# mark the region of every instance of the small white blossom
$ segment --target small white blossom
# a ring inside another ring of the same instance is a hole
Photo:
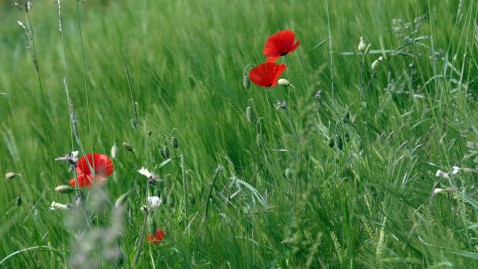
[[[434,194],[440,193],[445,191],[445,189],[439,188],[435,188],[434,190]]]
[[[147,177],[148,178],[149,178],[153,175],[145,168],[143,167],[139,170],[138,171],[139,173]]]
[[[460,172],[461,168],[457,166],[453,166],[452,169],[452,174],[458,174],[456,173]]]
[[[151,209],[153,209],[160,206],[161,205],[161,201],[159,197],[155,196],[151,196],[147,198],[148,202],[150,205]]]
[[[436,177],[442,177],[444,173],[442,170],[438,170],[436,173]]]

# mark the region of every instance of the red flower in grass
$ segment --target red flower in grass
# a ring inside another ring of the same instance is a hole
[[[114,170],[113,163],[107,155],[99,154],[88,154],[84,157],[80,158],[77,164],[76,170],[77,174],[77,178],[72,178],[69,182],[71,186],[75,187],[77,183],[80,188],[91,186],[94,181],[98,182],[102,182],[106,181],[106,177],[111,175]],[[88,165],[88,162],[94,171],[94,174]]]
[[[268,37],[264,49],[264,55],[269,57],[265,62],[275,62],[280,57],[292,52],[300,45],[300,41],[298,41],[294,44],[295,37],[295,33],[290,30],[284,30],[278,32],[273,35]]]
[[[159,228],[156,229],[156,233],[155,235],[149,234],[148,235],[146,239],[147,242],[154,244],[160,244],[164,238],[165,236],[165,234],[163,230]]]
[[[286,66],[283,64],[279,64],[266,62],[254,68],[250,71],[249,76],[250,80],[259,86],[266,87],[274,87],[278,83],[278,79],[281,75],[286,69]]]

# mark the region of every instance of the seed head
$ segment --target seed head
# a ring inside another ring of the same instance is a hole
[[[129,192],[125,193],[118,198],[115,203],[115,207],[117,208],[124,205],[126,203],[128,196]]]
[[[161,156],[165,159],[169,159],[170,155],[169,148],[168,149],[167,145],[164,145],[161,149]]]
[[[57,186],[55,189],[56,192],[64,194],[68,194],[74,192],[74,188],[72,186],[66,185],[59,185],[61,186]]]

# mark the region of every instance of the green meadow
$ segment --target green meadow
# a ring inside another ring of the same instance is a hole
[[[478,268],[478,72],[478,6],[476,0],[369,0],[365,1],[325,0],[247,0],[41,1],[16,1],[0,1],[0,154],[0,268]],[[265,88],[251,83],[248,72],[265,61],[264,46],[270,35],[285,29],[292,30],[301,45],[276,61],[288,67],[280,76],[291,84]],[[78,158],[91,153],[107,155],[115,167],[104,182],[81,188],[69,186],[82,175],[74,162],[62,161],[69,153],[78,151]],[[159,228],[165,237],[150,240]],[[158,196],[160,205],[153,205],[148,198]],[[138,173],[144,167],[152,176]]]

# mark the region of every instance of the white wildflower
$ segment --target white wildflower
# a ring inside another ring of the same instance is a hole
[[[457,166],[453,166],[452,169],[452,174],[456,174],[460,172],[461,168]]]
[[[438,170],[436,173],[436,177],[442,177],[444,173],[442,170]]]
[[[149,178],[153,175],[145,168],[143,167],[139,170],[138,171],[139,173],[147,177],[148,178]]]
[[[445,191],[445,189],[439,188],[435,188],[434,190],[434,194],[440,193]]]
[[[151,196],[147,198],[147,200],[151,208],[152,209],[153,209],[160,206],[161,204],[161,199],[159,197],[155,196]]]

